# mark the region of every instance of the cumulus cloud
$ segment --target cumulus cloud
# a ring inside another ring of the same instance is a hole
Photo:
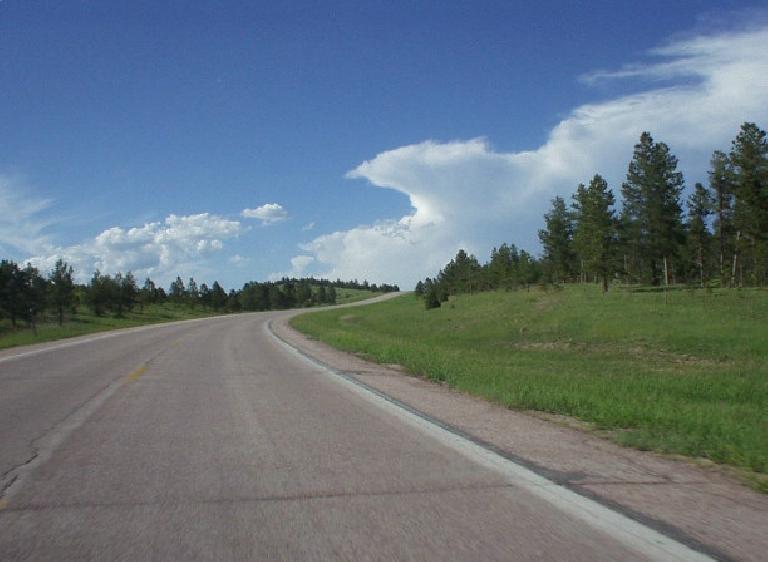
[[[288,215],[284,208],[279,203],[268,203],[253,209],[244,209],[241,214],[243,218],[261,219],[262,225],[271,225],[282,221],[286,219]]]
[[[323,235],[301,246],[304,256],[313,257],[315,266],[324,276],[398,282],[408,288],[419,279],[433,274],[461,247],[485,257],[493,245],[505,241],[536,249],[536,232],[551,198],[557,194],[569,198],[578,183],[587,181],[595,173],[603,174],[617,193],[633,148],[643,130],[650,130],[656,139],[668,143],[689,180],[703,180],[712,150],[728,148],[742,121],[755,121],[764,126],[768,120],[768,48],[768,27],[745,31],[687,38],[650,51],[653,62],[626,66],[620,70],[595,72],[584,79],[591,82],[620,78],[667,79],[674,83],[601,102],[577,107],[551,131],[545,144],[535,149],[517,152],[498,152],[483,138],[450,142],[429,141],[385,151],[348,172],[347,178],[365,180],[377,187],[399,191],[409,198],[413,212],[402,218]]]
[[[291,278],[314,277],[319,277],[320,275],[314,271],[310,271],[309,268],[312,264],[316,263],[316,259],[312,256],[306,255],[297,255],[290,259],[291,267],[290,271],[273,272],[268,275],[268,279],[271,281],[277,281],[286,277]]]
[[[303,255],[299,255],[291,258],[292,272],[292,276],[296,277],[300,277],[305,274],[307,267],[316,260],[311,256]]]
[[[238,221],[207,213],[186,216],[169,215],[163,222],[146,223],[142,226],[129,228],[113,227],[105,230],[92,239],[69,247],[49,247],[45,253],[29,258],[32,264],[44,270],[51,269],[56,260],[60,258],[73,265],[82,280],[96,269],[106,273],[133,271],[138,276],[147,275],[162,282],[174,277],[181,272],[186,274],[199,270],[201,263],[207,256],[223,249],[223,241],[236,237],[243,231]]]
[[[314,229],[316,224],[314,223],[316,222],[309,222],[303,226],[301,230],[304,231],[310,231]]]

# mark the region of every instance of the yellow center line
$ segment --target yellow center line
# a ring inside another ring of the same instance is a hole
[[[0,499],[0,511],[1,511],[8,507],[8,500],[4,499]]]
[[[127,382],[133,382],[137,380],[144,374],[146,370],[146,366],[144,365],[131,372],[127,377]]]

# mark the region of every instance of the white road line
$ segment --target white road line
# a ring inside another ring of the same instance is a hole
[[[713,559],[593,500],[580,495],[524,467],[401,407],[395,403],[350,380],[319,362],[305,355],[273,333],[268,321],[263,326],[264,331],[285,347],[289,351],[314,367],[331,376],[338,382],[357,395],[396,416],[406,423],[455,450],[468,458],[504,475],[511,483],[544,500],[562,512],[587,524],[652,560],[675,561],[709,561]]]

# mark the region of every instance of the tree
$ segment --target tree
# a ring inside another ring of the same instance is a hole
[[[169,295],[172,300],[177,303],[183,302],[185,295],[185,288],[183,280],[177,275],[176,281],[172,282],[169,288]]]
[[[148,277],[144,280],[144,284],[140,292],[139,299],[142,312],[145,303],[154,303],[158,302],[159,298],[159,292],[157,288],[155,283]]]
[[[48,291],[47,280],[40,275],[38,270],[29,263],[24,269],[17,269],[17,277],[21,295],[21,304],[23,308],[23,315],[27,321],[28,325],[31,326],[36,334],[36,325],[37,317],[45,310]]]
[[[684,184],[682,173],[677,171],[677,160],[665,143],[655,143],[649,132],[643,132],[639,143],[635,145],[632,159],[628,167],[627,180],[622,187],[623,202],[622,219],[623,236],[635,266],[643,277],[655,285],[660,283],[662,265],[678,256],[684,237],[684,232],[680,199]]]
[[[473,289],[478,289],[481,278],[482,269],[477,259],[474,255],[468,255],[465,250],[460,249],[457,254],[444,268],[440,273],[438,277],[438,283],[447,295],[467,292],[472,293]]]
[[[190,304],[194,306],[198,302],[199,298],[199,290],[196,282],[193,277],[190,277],[187,285],[186,292],[187,296],[189,300]]]
[[[211,306],[211,294],[212,296],[211,290],[206,283],[202,283],[200,287],[200,301],[204,308],[207,308]]]
[[[424,283],[422,281],[418,281],[415,286],[414,290],[414,294],[419,297],[423,296],[425,291],[424,287]]]
[[[235,312],[240,312],[242,308],[239,298],[238,292],[234,289],[231,289],[226,299],[226,305],[230,311]]]
[[[708,252],[711,237],[707,225],[709,215],[711,215],[713,210],[713,202],[707,189],[700,183],[696,183],[694,191],[689,197],[687,201],[688,211],[688,241],[695,256],[695,260],[699,273],[700,286],[704,286],[705,280],[705,263]]]
[[[227,294],[217,281],[214,281],[211,290],[211,305],[214,310],[217,311],[226,306],[227,302]]]
[[[441,300],[438,293],[438,288],[436,283],[435,283],[428,277],[425,281],[425,307],[427,310],[435,308],[439,308],[441,305]]]
[[[111,307],[113,283],[109,275],[104,275],[97,269],[94,273],[90,281],[87,292],[87,302],[95,315],[100,316],[104,314],[104,311]]]
[[[734,171],[733,187],[735,198],[734,221],[737,249],[745,258],[749,259],[754,282],[761,285],[765,283],[768,257],[768,142],[766,138],[766,132],[758,128],[756,124],[747,122],[742,125],[740,132],[732,144],[730,158]]]
[[[539,265],[533,256],[524,250],[521,250],[519,255],[518,272],[518,276],[521,282],[529,289],[531,284],[536,282],[540,279],[541,273]]]
[[[48,277],[50,286],[50,296],[52,304],[56,308],[59,326],[63,326],[64,309],[70,307],[73,302],[74,293],[73,268],[65,263],[62,259],[58,259],[55,264],[54,269],[50,272]]]
[[[617,234],[615,213],[612,208],[614,201],[614,197],[606,181],[599,175],[595,175],[586,189],[583,184],[578,186],[573,205],[575,221],[573,244],[586,272],[594,274],[602,280],[603,292],[608,292],[609,278],[617,271],[616,262]]]
[[[312,302],[312,288],[308,281],[303,281],[299,283],[296,289],[296,298],[297,306],[304,307],[311,306]]]
[[[327,292],[327,302],[330,304],[336,304],[337,298],[337,293],[335,287],[331,285],[328,289]]]
[[[514,244],[510,245],[502,243],[498,249],[493,248],[487,270],[488,282],[491,288],[503,288],[505,289],[516,288],[520,282],[519,271],[518,271],[520,259],[518,248]]]
[[[14,262],[3,259],[0,263],[0,311],[5,316],[9,317],[13,328],[16,327],[19,312],[20,295],[17,288],[17,274],[18,266]]]
[[[317,299],[318,303],[323,304],[327,302],[327,292],[324,286],[321,285],[318,289],[317,292]]]
[[[118,316],[122,316],[124,310],[131,311],[136,301],[136,297],[138,292],[134,275],[130,271],[124,275],[118,273],[115,277],[115,281],[117,286],[117,312]]]
[[[282,294],[278,285],[274,283],[270,283],[268,286],[268,300],[271,309],[277,309],[284,308],[283,298]]]
[[[715,217],[714,226],[715,236],[718,242],[718,253],[719,269],[721,284],[725,285],[728,279],[728,285],[732,284],[730,257],[734,254],[733,195],[733,170],[728,158],[722,151],[715,151],[711,159],[711,169],[708,173],[709,179],[710,198],[713,202]]]
[[[573,226],[565,202],[561,197],[555,197],[552,201],[552,209],[544,216],[545,222],[545,229],[539,230],[538,235],[543,247],[543,255],[545,266],[553,282],[567,281],[573,277],[574,269],[574,255],[572,246]]]

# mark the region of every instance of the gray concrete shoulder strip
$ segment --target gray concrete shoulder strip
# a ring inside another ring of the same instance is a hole
[[[366,384],[350,374],[336,369],[320,361],[283,338],[272,329],[272,320],[263,323],[264,331],[274,338],[288,350],[320,370],[332,376],[362,397],[389,411],[408,423],[472,459],[513,479],[515,483],[564,512],[602,531],[652,559],[659,560],[732,560],[729,556],[694,539],[675,527],[629,509],[571,485],[557,473],[510,453],[420,411]]]

